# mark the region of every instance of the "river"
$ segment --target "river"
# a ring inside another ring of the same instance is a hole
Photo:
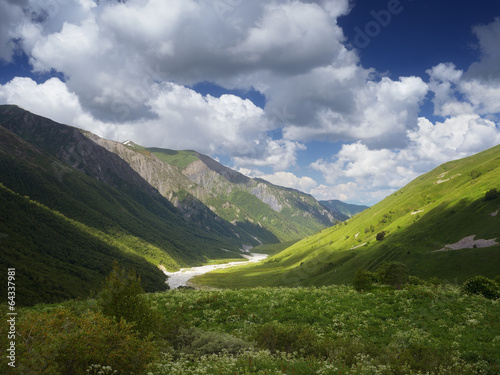
[[[233,262],[222,264],[212,265],[208,265],[183,269],[179,271],[175,272],[171,272],[163,271],[168,277],[167,283],[171,289],[175,289],[181,286],[187,286],[188,281],[195,276],[201,275],[214,270],[227,268],[236,266],[260,261],[268,257],[268,254],[251,253],[246,255],[244,253],[243,256],[248,259],[248,262]]]

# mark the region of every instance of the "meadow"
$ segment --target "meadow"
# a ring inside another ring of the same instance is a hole
[[[68,359],[63,356],[71,342],[71,366],[78,357],[78,341],[86,355],[79,368],[71,367],[74,374],[113,374],[126,373],[133,368],[134,374],[161,375],[204,374],[423,374],[498,374],[500,365],[500,300],[464,294],[459,286],[427,283],[420,285],[405,285],[401,290],[377,284],[368,292],[359,292],[350,286],[301,287],[293,288],[253,288],[237,290],[201,290],[181,289],[143,295],[154,313],[156,326],[149,334],[140,333],[140,328],[105,320],[95,300],[73,301],[57,305],[40,305],[19,310],[18,331],[17,360],[20,365],[38,366],[40,374],[71,373],[50,370],[47,364],[57,362],[68,366]],[[71,340],[63,337],[70,321],[90,333],[71,331]],[[136,367],[120,369],[128,361]],[[6,374],[31,373],[10,371],[6,368]],[[122,324],[119,330],[113,324]],[[87,323],[91,317],[95,323]]]

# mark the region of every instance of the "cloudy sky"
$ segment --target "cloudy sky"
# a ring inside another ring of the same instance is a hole
[[[277,184],[297,188],[321,199],[335,199],[371,205],[442,162],[467,156],[500,143],[500,7],[495,1],[427,0],[273,0],[0,0],[0,103],[12,103],[43,116],[92,131],[101,136],[119,141],[131,140],[142,145],[178,149],[194,149],[248,175],[261,177]]]

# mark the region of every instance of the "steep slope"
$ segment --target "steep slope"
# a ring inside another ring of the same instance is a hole
[[[111,267],[113,259],[118,259],[126,266],[134,267],[145,282],[147,290],[160,290],[165,288],[165,278],[157,266],[162,265],[171,270],[184,266],[202,264],[209,259],[238,258],[241,242],[236,234],[230,233],[225,236],[204,227],[197,227],[185,221],[177,209],[123,160],[86,137],[77,129],[34,115],[15,106],[0,106],[0,204],[3,214],[0,218],[0,265],[18,269],[23,280],[19,292],[19,303],[47,302],[88,295],[89,291],[97,289]]]
[[[329,209],[330,211],[338,213],[339,217],[343,217],[342,222],[365,210],[369,208],[368,206],[351,204],[346,203],[339,200],[327,200],[325,201],[318,201],[321,205]]]
[[[127,142],[129,146],[101,138],[91,133],[86,133],[87,136],[98,144],[117,155],[126,162],[142,177],[161,194],[169,200],[182,214],[187,221],[231,240],[242,248],[258,245],[259,241],[244,231],[219,217],[192,194],[187,191],[195,191],[197,195],[203,195],[202,189],[196,186],[174,166],[162,161],[153,153],[145,149]]]
[[[217,274],[218,286],[227,285],[226,278],[231,278],[231,286],[260,285],[322,285],[334,283],[350,283],[357,269],[362,268],[373,270],[383,261],[400,261],[406,263],[412,274],[427,279],[434,276],[450,282],[460,282],[479,273],[493,278],[500,273],[500,196],[494,189],[500,190],[500,145],[470,157],[447,163],[420,177],[374,206],[343,223],[327,229],[302,240],[267,260],[266,264]],[[208,275],[203,282],[215,282]]]
[[[256,238],[259,242],[268,243],[300,239],[341,220],[343,215],[322,206],[311,196],[298,191],[277,186],[261,179],[252,179],[224,166],[207,156],[193,151],[178,151],[155,148],[145,148],[128,141],[122,144],[93,137],[95,141],[126,160],[136,171],[180,209],[188,214],[193,210],[193,203],[197,204],[195,211],[201,211],[201,206],[197,203],[202,203],[218,218],[231,223],[239,229],[238,234],[243,237]],[[205,211],[203,216],[210,217],[209,213]]]

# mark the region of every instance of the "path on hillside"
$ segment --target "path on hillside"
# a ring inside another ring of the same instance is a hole
[[[201,275],[214,270],[218,269],[222,269],[255,262],[258,262],[268,257],[268,254],[251,253],[247,254],[241,254],[249,260],[246,262],[233,262],[222,264],[212,265],[208,265],[196,267],[185,269],[181,269],[180,271],[174,272],[163,271],[168,277],[166,282],[171,289],[175,289],[181,286],[187,286],[188,281],[195,276]]]

